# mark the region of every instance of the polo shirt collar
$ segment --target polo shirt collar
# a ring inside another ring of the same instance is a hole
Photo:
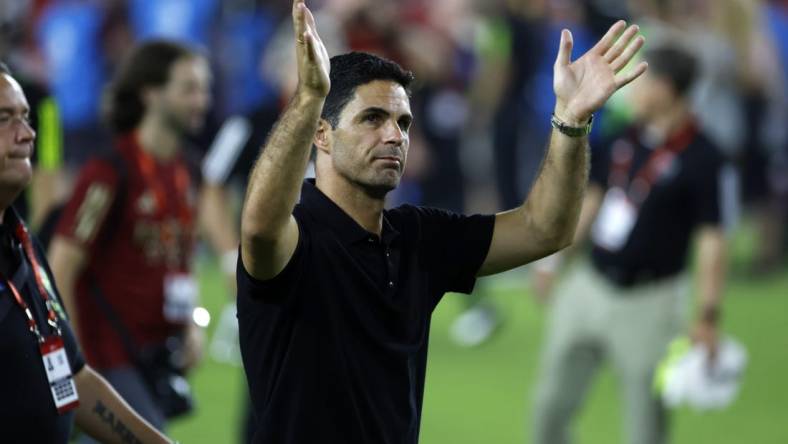
[[[320,190],[316,187],[315,179],[305,179],[302,189],[301,198],[301,204],[320,221],[324,223],[339,236],[342,241],[349,244],[370,239],[376,239],[377,235],[369,232],[362,227]],[[388,245],[400,234],[390,223],[384,211],[383,217],[382,242]]]

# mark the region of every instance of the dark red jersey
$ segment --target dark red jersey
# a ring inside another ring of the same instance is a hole
[[[87,253],[87,262],[78,280],[76,291],[80,339],[88,362],[95,367],[104,369],[126,364],[129,360],[119,336],[91,294],[91,281],[95,282],[105,298],[114,309],[138,346],[162,342],[185,326],[165,316],[165,285],[174,276],[188,275],[194,244],[194,213],[195,195],[184,160],[179,153],[167,161],[158,160],[140,148],[134,133],[117,138],[115,149],[119,150],[116,163],[105,157],[90,160],[82,170],[73,195],[64,210],[56,233],[82,246]],[[121,171],[112,163],[125,165]]]

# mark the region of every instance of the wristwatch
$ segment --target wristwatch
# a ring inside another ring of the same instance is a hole
[[[588,121],[584,126],[578,127],[570,126],[561,120],[554,114],[552,114],[551,119],[551,126],[561,133],[570,137],[580,137],[587,136],[591,132],[593,120],[593,113]]]

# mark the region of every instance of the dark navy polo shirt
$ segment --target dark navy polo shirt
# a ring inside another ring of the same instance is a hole
[[[0,443],[67,443],[69,438],[74,419],[74,411],[59,415],[55,406],[36,338],[28,329],[26,316],[15,300],[4,278],[10,278],[30,308],[42,334],[49,336],[53,333],[46,321],[48,312],[39,294],[32,265],[24,254],[22,247],[13,235],[17,219],[16,213],[9,207],[4,214],[4,223],[0,225],[0,270],[4,279],[0,281],[0,399]],[[74,375],[84,367],[84,361],[68,323],[45,256],[38,243],[34,240],[34,247],[37,260],[45,272],[44,279],[49,282],[50,296],[54,303],[68,359]]]
[[[261,281],[250,276],[240,260],[237,273],[240,344],[256,420],[254,443],[350,443],[400,444],[417,443],[422,405],[431,313],[446,291],[469,293],[490,246],[495,216],[463,216],[449,212],[406,205],[384,212],[382,236],[368,233],[309,181],[303,187],[301,201],[292,212],[299,226],[299,241],[293,256],[282,272],[271,280]]]

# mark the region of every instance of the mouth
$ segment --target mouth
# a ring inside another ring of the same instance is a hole
[[[30,158],[32,153],[32,148],[28,147],[23,147],[10,151],[7,156],[8,159],[21,160],[26,160]]]
[[[395,156],[379,156],[381,157],[377,157],[373,160],[383,162],[389,165],[398,169],[402,168],[401,167],[401,163],[402,163],[400,158]]]

